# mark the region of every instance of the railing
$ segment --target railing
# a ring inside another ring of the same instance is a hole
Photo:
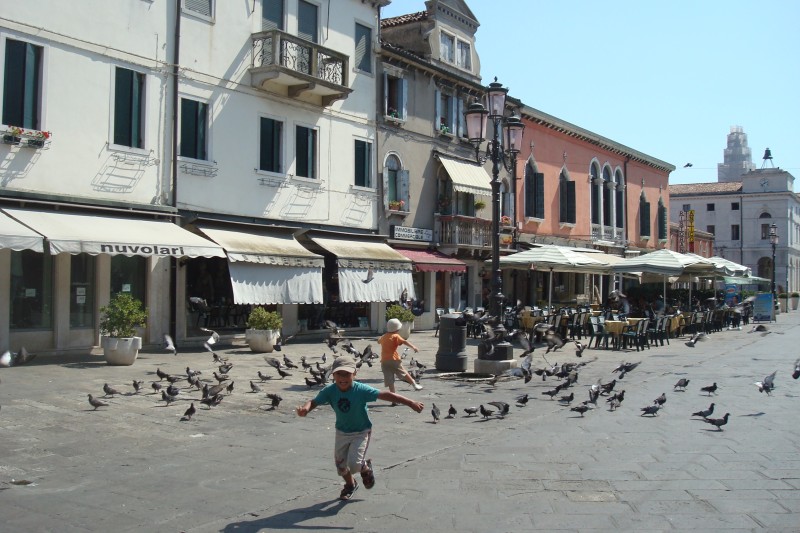
[[[466,246],[487,247],[491,246],[491,221],[479,218],[457,215],[437,215],[437,223],[436,228],[438,236],[437,241],[443,245],[459,245]]]
[[[346,86],[347,56],[316,44],[278,30],[272,30],[253,34],[252,39],[253,52],[252,67],[256,68],[277,65],[299,73],[308,75],[323,81],[341,86]]]
[[[610,241],[614,242],[620,239],[615,235],[615,228],[608,226],[601,226],[596,224],[592,224],[592,241]],[[622,235],[622,229],[618,227],[618,232]]]

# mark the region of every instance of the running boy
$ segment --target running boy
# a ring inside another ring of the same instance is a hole
[[[398,377],[413,386],[415,390],[420,391],[423,387],[416,382],[402,365],[402,359],[397,350],[402,345],[406,345],[413,349],[416,354],[419,349],[396,332],[403,326],[399,319],[391,319],[387,321],[386,328],[387,332],[377,340],[381,348],[381,357],[380,355],[381,367],[384,378],[384,384],[393,394],[395,391],[395,377]]]
[[[389,391],[382,391],[354,380],[357,370],[356,363],[352,356],[342,355],[335,359],[332,366],[333,383],[323,388],[314,399],[297,408],[296,413],[302,418],[319,405],[330,404],[336,414],[336,424],[334,459],[338,474],[344,479],[345,484],[340,494],[340,499],[347,501],[360,486],[352,474],[359,471],[366,489],[371,489],[375,482],[371,461],[365,459],[371,435],[372,424],[369,418],[367,404],[379,399],[395,403],[401,403],[420,413],[425,405]]]

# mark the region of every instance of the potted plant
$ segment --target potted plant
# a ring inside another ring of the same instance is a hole
[[[450,214],[451,199],[443,195],[439,195],[437,202],[437,208],[440,214]]]
[[[23,131],[22,129],[16,126],[10,126],[3,134],[3,142],[6,144],[19,144],[21,140],[21,136]]]
[[[790,296],[792,300],[792,310],[798,310],[798,306],[800,305],[800,293],[796,292],[792,292]]]
[[[282,325],[282,318],[276,311],[268,311],[262,307],[255,307],[250,314],[247,320],[247,324],[248,328],[245,333],[245,337],[251,351],[260,353],[267,352],[272,352],[280,337]]]
[[[486,206],[486,205],[485,201],[481,200],[476,200],[474,203],[474,207],[476,211],[478,211],[483,210]]]
[[[142,303],[128,293],[121,292],[112,297],[108,305],[101,308],[101,319],[100,323],[101,343],[106,361],[110,365],[132,365],[136,359],[142,344],[141,337],[136,336],[136,328],[145,326],[147,318],[147,313],[143,308]]]
[[[386,311],[386,320],[397,319],[402,323],[402,326],[398,333],[402,338],[407,339],[409,338],[414,325],[414,315],[411,310],[401,305],[396,304],[388,307]]]
[[[389,201],[388,204],[390,210],[397,211],[402,211],[404,207],[405,203],[403,200],[397,200],[395,201]]]
[[[778,299],[780,303],[779,310],[781,312],[786,312],[788,309],[788,294],[782,292],[778,294]]]

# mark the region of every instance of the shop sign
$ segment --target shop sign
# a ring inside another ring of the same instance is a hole
[[[391,234],[393,239],[397,239],[430,242],[433,238],[433,230],[428,229],[391,225]]]

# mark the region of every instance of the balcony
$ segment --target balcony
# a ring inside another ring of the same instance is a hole
[[[622,228],[615,228],[607,226],[601,226],[597,224],[592,224],[592,242],[601,245],[610,245],[608,244],[619,245],[624,244],[624,233]]]
[[[337,100],[346,98],[352,91],[348,86],[348,56],[278,30],[272,30],[252,34],[252,65],[250,69],[251,83],[254,87],[327,107]]]
[[[442,246],[469,247],[474,247],[487,248],[491,247],[491,221],[474,217],[458,215],[446,215],[436,214],[436,233],[435,240]]]

